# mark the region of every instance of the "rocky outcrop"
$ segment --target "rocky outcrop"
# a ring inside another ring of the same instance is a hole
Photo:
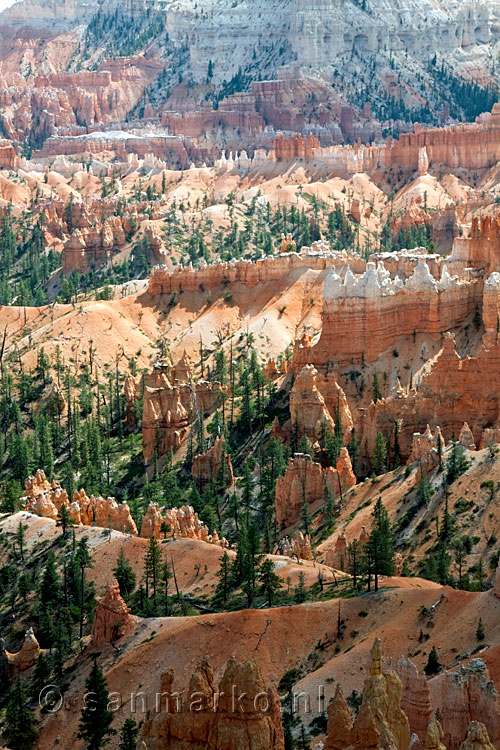
[[[315,463],[309,455],[296,453],[289,461],[285,475],[277,479],[275,489],[275,500],[276,518],[280,529],[284,529],[296,523],[299,519],[302,506],[304,502],[311,507],[325,503],[329,492],[333,497],[340,496],[340,489],[347,489],[357,482],[350,466],[347,450],[339,457],[337,468],[328,467],[323,469],[319,463]]]
[[[27,670],[35,664],[41,652],[39,644],[34,634],[32,626],[25,633],[23,644],[18,652],[11,653],[6,650],[3,638],[0,637],[0,685],[5,687],[12,678],[20,672]]]
[[[397,750],[408,750],[410,739],[410,729],[407,717],[401,709],[402,685],[397,673],[393,670],[382,672],[382,652],[380,640],[376,639],[371,652],[370,676],[365,682],[363,692],[363,703],[370,707],[376,728],[380,735],[380,743],[383,748],[397,748]]]
[[[106,643],[113,643],[120,638],[133,631],[135,624],[135,618],[130,614],[130,610],[121,596],[119,587],[117,582],[113,581],[109,585],[105,596],[99,599],[95,613],[91,636],[91,642],[92,646],[100,646]]]
[[[180,446],[196,416],[197,410],[201,413],[213,411],[216,401],[216,394],[221,384],[197,380],[195,384],[187,380],[191,377],[189,365],[183,357],[174,367],[164,360],[157,363],[147,380],[144,390],[144,402],[142,423],[143,453],[146,462],[152,461],[156,450],[159,457],[172,450],[176,451]]]
[[[413,463],[418,462],[419,466],[429,472],[439,464],[439,443],[442,454],[445,447],[439,425],[435,431],[434,436],[428,424],[425,431],[422,435],[420,432],[414,433],[412,440],[411,453],[409,459],[409,463]]]
[[[228,661],[217,691],[212,669],[206,658],[198,666],[191,678],[187,698],[180,707],[177,700],[167,700],[172,695],[173,670],[169,670],[161,682],[161,692],[167,699],[166,710],[160,710],[145,722],[142,732],[142,739],[147,750],[284,750],[284,742],[279,699],[275,688],[267,686],[263,679],[259,664],[254,660],[239,664],[233,658]]]
[[[339,684],[337,684],[336,692],[327,709],[327,738],[324,746],[325,750],[346,750],[351,744],[351,739],[353,724],[351,714],[341,688]]]
[[[472,721],[468,729],[466,738],[460,747],[460,750],[495,750],[494,746],[491,742],[486,728],[484,724],[477,721]]]
[[[475,450],[476,448],[473,434],[467,422],[464,423],[460,431],[458,443],[466,449]]]
[[[441,722],[445,737],[444,743],[449,750],[458,750],[465,737],[471,721],[484,721],[493,745],[500,745],[500,698],[490,677],[485,663],[480,658],[474,658],[467,665],[459,667],[455,672],[445,672],[432,679],[429,684],[432,705],[435,710],[439,709]]]
[[[402,684],[401,708],[408,719],[411,733],[419,738],[421,748],[426,741],[432,713],[429,686],[425,675],[420,674],[413,662],[406,658],[402,657],[398,660],[392,659],[384,660],[384,665],[396,672]],[[435,726],[431,733],[435,733]]]
[[[444,735],[442,727],[439,721],[433,718],[429,723],[427,729],[425,739],[425,750],[447,750],[443,743]]]
[[[311,248],[304,247],[299,253],[290,252],[282,255],[259,259],[254,262],[247,260],[241,260],[224,263],[216,263],[197,269],[179,266],[173,271],[163,268],[154,268],[151,273],[148,290],[151,295],[166,294],[176,291],[195,291],[212,289],[218,286],[241,282],[247,287],[253,287],[258,284],[279,281],[295,270],[306,268],[320,271],[331,267],[342,266],[348,263],[358,272],[362,272],[366,264],[358,257],[350,256],[345,252],[330,252],[328,244],[318,240]]]
[[[378,267],[372,262],[367,263],[367,271],[358,278],[349,269],[343,280],[333,269],[325,278],[323,296],[323,322],[321,336],[316,344],[302,340],[296,342],[291,367],[298,373],[305,364],[312,364],[318,369],[324,370],[328,367],[338,367],[375,361],[379,355],[393,348],[398,338],[424,332],[436,335],[462,325],[481,300],[482,285],[478,280],[462,281],[444,272],[440,281],[436,282],[430,273],[427,263],[423,261],[416,265],[412,276],[404,282],[397,276],[394,280],[380,262]]]
[[[315,443],[323,430],[333,431],[335,422],[339,414],[341,419],[344,442],[348,441],[353,425],[353,421],[346,395],[333,376],[322,377],[313,365],[305,364],[296,378],[290,393],[290,414],[293,430],[300,437],[305,434]]]
[[[203,492],[208,485],[215,482],[222,488],[228,488],[234,483],[233,469],[230,455],[227,453],[224,439],[218,436],[211,447],[204,453],[193,456],[192,476],[197,485],[199,491]]]
[[[220,539],[215,531],[210,535],[207,527],[199,519],[198,515],[190,505],[166,509],[162,514],[158,503],[150,503],[142,522],[140,537],[148,538],[153,536],[157,539],[170,538],[191,538],[224,546],[228,544],[224,538]]]
[[[313,558],[312,548],[310,535],[298,530],[291,538],[287,536],[282,538],[275,549],[273,554],[277,554],[290,557],[294,557],[298,560],[312,560]]]
[[[84,489],[75,490],[71,504],[66,492],[57,481],[49,482],[42,470],[38,470],[34,476],[28,477],[25,481],[25,494],[21,499],[25,506],[26,510],[48,518],[57,519],[60,509],[63,504],[68,506],[70,518],[76,524],[101,526],[136,535],[137,528],[131,515],[130,508],[127,503],[118,504],[115,499],[110,497],[106,499],[92,495],[88,497]]]
[[[410,731],[408,721],[401,708],[401,683],[396,673],[392,670],[382,672],[382,654],[380,642],[377,638],[371,652],[370,676],[365,680],[361,707],[353,726],[351,722],[351,717],[340,687],[338,687],[334,698],[328,708],[327,737],[324,750],[408,750],[410,743]]]
[[[129,427],[133,427],[135,424],[135,418],[136,402],[139,397],[139,384],[134,376],[130,373],[125,377],[123,388],[126,404],[126,422]]]

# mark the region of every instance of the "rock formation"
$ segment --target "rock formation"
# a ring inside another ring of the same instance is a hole
[[[484,721],[493,745],[500,744],[500,698],[490,677],[485,663],[480,658],[474,658],[466,665],[460,667],[453,672],[445,672],[432,679],[429,684],[433,709],[439,709],[445,738],[444,743],[449,750],[458,750],[465,736],[469,725],[471,721]]]
[[[150,503],[142,522],[140,537],[148,538],[154,535],[156,539],[168,538],[189,538],[226,546],[227,542],[224,538],[220,539],[215,531],[210,537],[208,528],[200,521],[198,515],[192,507],[188,505],[164,510],[164,515],[160,510],[158,503]],[[161,530],[163,524],[167,525]]]
[[[18,652],[11,653],[6,650],[3,638],[0,638],[0,687],[3,682],[5,687],[15,675],[26,670],[35,664],[41,652],[39,644],[34,634],[32,626],[25,633],[23,644]]]
[[[439,425],[436,429],[434,436],[428,424],[425,431],[422,435],[420,432],[414,433],[412,441],[411,452],[409,459],[409,463],[418,462],[419,466],[429,472],[439,464],[439,454],[438,443],[440,443],[441,452],[443,452],[445,447]]]
[[[460,432],[458,441],[465,449],[474,450],[476,449],[474,437],[470,428],[466,421],[464,423]]]
[[[228,661],[217,691],[214,679],[213,672],[207,659],[203,659],[195,671],[190,682],[187,698],[180,709],[176,700],[168,700],[166,710],[158,711],[144,723],[142,738],[147,750],[237,750],[285,750],[279,699],[275,688],[266,686],[259,665],[255,660],[240,664],[232,659]],[[165,697],[172,696],[173,670],[168,670],[167,675],[161,681],[161,690]]]
[[[494,746],[491,742],[486,728],[484,724],[478,721],[472,721],[468,729],[466,738],[460,747],[460,750],[495,750]]]
[[[128,374],[125,379],[123,388],[126,404],[126,422],[129,427],[133,427],[135,424],[135,410],[136,402],[139,396],[139,384],[136,379],[132,374]]]
[[[135,618],[130,614],[130,610],[121,596],[118,582],[114,581],[109,584],[105,596],[99,599],[95,613],[91,636],[91,642],[93,646],[100,646],[106,643],[114,642],[133,630],[135,625]]]
[[[324,746],[325,750],[346,750],[350,745],[353,725],[350,711],[341,688],[338,683],[334,697],[328,706],[327,713],[328,720],[327,727],[327,738]]]
[[[346,448],[339,458],[336,469],[329,467],[323,469],[319,463],[315,463],[308,454],[296,453],[289,461],[285,475],[277,479],[275,489],[275,504],[277,523],[281,529],[287,528],[299,520],[302,506],[304,501],[311,507],[322,504],[326,502],[328,491],[334,497],[338,497],[340,493],[340,488],[347,489],[356,483]]]
[[[444,735],[442,727],[439,721],[433,718],[429,723],[427,729],[425,739],[425,750],[447,750],[443,743]]]
[[[298,530],[291,538],[287,536],[282,538],[274,551],[274,554],[297,558],[299,560],[312,560],[313,558],[310,535]]]
[[[382,673],[382,652],[380,640],[376,639],[371,652],[370,676],[365,682],[363,692],[363,702],[369,706],[377,729],[380,735],[380,741],[383,748],[397,748],[397,750],[408,750],[410,738],[410,730],[408,720],[401,708],[402,684],[397,674],[393,669]]]
[[[410,743],[410,730],[408,720],[401,708],[401,682],[394,670],[382,671],[382,652],[380,642],[377,638],[371,652],[370,676],[365,680],[361,705],[357,718],[351,728],[349,711],[341,690],[337,688],[335,697],[328,708],[327,738],[324,750],[408,750]]]
[[[305,365],[301,370],[296,379],[290,392],[290,415],[293,429],[299,436],[306,435],[315,443],[320,435],[322,429],[333,430],[338,412],[341,418],[344,442],[348,441],[353,424],[352,417],[345,393],[333,377],[322,378],[313,365]]]
[[[25,481],[25,494],[21,499],[24,503],[26,510],[48,518],[56,519],[63,504],[68,506],[70,518],[75,524],[94,525],[110,528],[126,533],[137,534],[137,528],[131,516],[130,509],[127,503],[118,504],[112,497],[106,498],[92,496],[88,497],[84,489],[75,490],[71,504],[66,492],[57,481],[49,482],[42,470],[38,470],[34,476],[28,477]]]
[[[197,381],[191,389],[190,378],[190,368],[184,357],[173,367],[164,360],[156,364],[146,383],[144,391],[144,402],[142,426],[144,460],[149,463],[157,450],[159,457],[170,451],[178,449],[196,415],[196,408],[201,413],[209,412],[214,408],[216,401],[216,394],[221,384]]]
[[[481,285],[477,280],[465,281],[443,274],[443,278],[438,282],[432,277],[427,262],[423,261],[414,267],[413,275],[404,282],[397,276],[394,280],[381,263],[368,262],[366,272],[357,278],[349,269],[343,280],[333,269],[325,278],[323,296],[323,323],[321,335],[317,343],[296,342],[292,362],[293,369],[298,373],[305,364],[312,364],[318,369],[324,370],[328,366],[342,367],[352,363],[373,362],[382,353],[393,348],[398,338],[423,332],[436,335],[462,325],[481,300]]]
[[[396,672],[402,684],[401,708],[408,719],[411,733],[419,738],[421,747],[423,747],[428,733],[428,729],[432,714],[429,685],[425,675],[419,673],[413,662],[406,658],[402,657],[398,660],[392,659],[384,660],[384,665]]]
[[[217,436],[211,448],[204,453],[193,456],[192,474],[193,478],[197,485],[199,491],[203,492],[208,485],[214,482],[225,488],[232,486],[234,480],[232,463],[230,455],[226,452],[226,448],[224,439]]]

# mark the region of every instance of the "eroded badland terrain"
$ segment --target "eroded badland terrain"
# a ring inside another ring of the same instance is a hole
[[[20,0],[0,14],[0,740],[9,750],[101,750],[493,750],[500,747],[500,28],[500,2],[453,0],[246,2]]]

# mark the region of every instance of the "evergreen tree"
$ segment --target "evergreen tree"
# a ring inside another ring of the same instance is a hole
[[[157,588],[160,578],[161,554],[161,550],[158,542],[154,536],[152,536],[149,541],[149,546],[146,554],[145,565],[145,576],[147,583],[150,579],[151,581],[153,592],[153,603],[155,614],[157,607]],[[145,587],[148,589],[148,582]]]
[[[77,737],[85,739],[87,750],[101,750],[109,741],[111,736],[116,734],[116,730],[112,729],[113,713],[108,708],[109,696],[106,682],[101,669],[94,658],[93,666],[85,684],[86,690],[84,707],[81,712],[81,717]]]
[[[5,716],[6,726],[5,733],[9,746],[13,750],[30,750],[34,743],[38,734],[37,727],[37,722],[32,710],[29,707],[26,691],[18,678],[8,701]]]
[[[378,373],[375,369],[373,376],[373,400],[375,403],[382,398],[382,393]]]
[[[431,677],[437,674],[441,671],[442,667],[440,663],[437,651],[434,645],[429,654],[428,660],[424,670],[427,676]]]
[[[446,464],[447,480],[449,484],[450,484],[467,469],[468,463],[465,457],[462,446],[454,440],[452,444],[450,455]]]
[[[125,720],[120,733],[120,742],[117,750],[136,750],[137,736],[138,736],[139,728],[134,720],[130,718]]]
[[[214,599],[221,602],[224,607],[226,606],[230,588],[230,584],[231,570],[229,557],[226,550],[219,559],[220,565],[218,572],[216,574],[219,580],[214,595]]]
[[[62,503],[57,517],[56,526],[60,526],[62,529],[62,534],[63,538],[66,538],[68,529],[73,523],[72,518],[71,520],[69,509],[66,503]]]
[[[260,583],[260,593],[265,596],[268,606],[272,607],[275,601],[277,593],[281,590],[281,578],[275,573],[273,561],[267,558],[264,561],[260,569],[259,579]]]
[[[485,637],[484,626],[481,618],[479,618],[479,619],[476,632],[476,639],[479,641],[483,641]]]
[[[136,584],[136,576],[128,559],[125,555],[123,546],[120,550],[116,563],[116,567],[112,569],[118,583],[122,596],[126,599],[131,595],[135,588]]]
[[[382,498],[378,498],[374,507],[373,514],[373,525],[368,544],[369,552],[373,565],[373,570],[375,578],[375,591],[378,591],[378,575],[393,575],[394,571],[394,561],[393,534],[388,514],[382,502]]]
[[[92,562],[89,551],[87,538],[85,537],[78,541],[75,557],[75,561],[78,567],[80,576],[80,589],[79,594],[80,602],[80,631],[80,640],[83,636],[83,628],[85,599],[85,572],[88,567],[92,567]]]
[[[378,475],[385,473],[387,470],[387,447],[385,439],[382,433],[378,432],[376,436],[375,449],[372,459],[373,469],[375,474]]]

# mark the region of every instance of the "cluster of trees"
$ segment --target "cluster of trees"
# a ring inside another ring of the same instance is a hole
[[[21,217],[14,219],[9,209],[0,219],[0,304],[5,305],[13,304],[27,306],[47,304],[45,286],[50,276],[60,265],[60,256],[52,250],[48,252],[44,249],[43,236],[44,217],[41,213],[34,222],[31,211],[26,211]]]
[[[110,57],[119,56],[130,56],[141,50],[149,43],[164,33],[165,29],[165,15],[149,8],[144,15],[131,15],[118,8],[113,12],[106,12],[99,10],[92,18],[87,27],[85,38],[85,51],[91,56],[97,47],[104,47],[106,56]]]

